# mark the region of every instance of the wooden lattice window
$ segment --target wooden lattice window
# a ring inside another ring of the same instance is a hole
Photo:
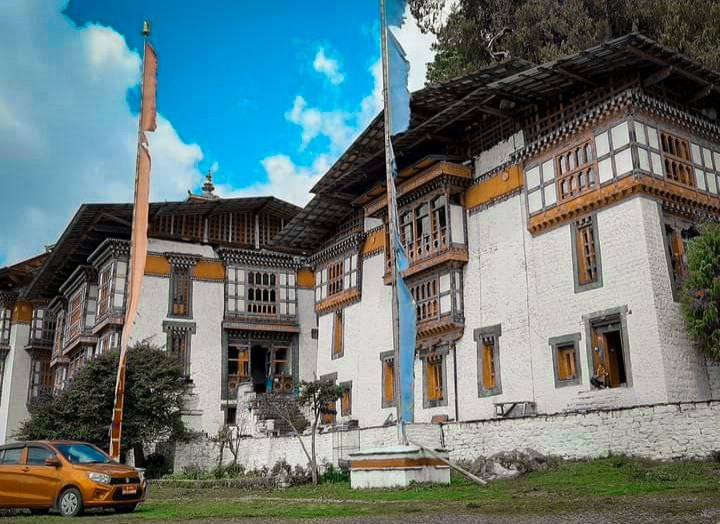
[[[695,186],[690,149],[688,141],[666,132],[660,132],[662,152],[666,177],[674,181],[688,185]]]
[[[445,396],[444,388],[443,365],[443,359],[441,355],[432,355],[427,357],[426,361],[426,377],[427,399],[428,401],[433,402],[442,401]]]
[[[111,300],[112,279],[113,271],[113,262],[108,262],[102,269],[99,275],[98,313],[98,318],[103,317],[109,311]]]
[[[68,342],[80,334],[82,327],[82,315],[83,301],[85,290],[85,286],[84,286],[76,292],[71,298],[69,304],[69,313],[65,343]]]
[[[485,388],[489,390],[495,389],[497,385],[496,371],[494,349],[495,351],[494,339],[487,339],[483,342],[482,351],[482,367],[483,375],[482,379]]]
[[[31,339],[43,343],[52,344],[55,326],[55,322],[50,311],[43,307],[37,307],[33,310],[33,314],[31,326]]]
[[[277,315],[277,275],[273,272],[266,272],[252,271],[248,273],[247,306],[248,313],[267,315]]]
[[[332,425],[336,422],[337,410],[336,406],[336,402],[327,402],[323,407],[321,417],[323,425]]]
[[[438,291],[437,278],[434,278],[414,285],[410,290],[416,305],[416,316],[417,322],[436,319],[439,315],[439,296]]]
[[[333,358],[340,358],[344,353],[344,335],[343,310],[337,310],[333,315],[333,332],[332,355]]]
[[[501,333],[501,324],[475,329],[473,337],[477,345],[477,368],[478,396],[483,397],[500,394],[501,392],[501,374],[499,358],[499,340]]]
[[[577,277],[579,286],[586,285],[598,281],[598,268],[597,245],[593,217],[587,217],[576,222],[575,229],[576,240],[575,240],[577,263]]]
[[[328,266],[328,297],[339,293],[343,290],[343,261],[341,260]]]
[[[168,334],[168,346],[171,354],[182,364],[183,368],[182,376],[186,378],[190,377],[190,356],[189,343],[190,333],[188,330],[176,329],[171,329]]]
[[[595,187],[597,183],[593,149],[591,140],[586,141],[563,152],[556,158],[558,175],[557,179],[558,197],[559,201],[563,201],[583,193]]]
[[[172,271],[171,280],[171,316],[178,317],[190,317],[191,313],[190,302],[191,298],[192,282],[190,276],[190,269],[186,267],[174,266]]]
[[[235,397],[237,388],[240,383],[250,379],[250,348],[247,346],[228,346],[227,368],[228,372],[227,383],[228,392]]]
[[[557,346],[558,378],[561,381],[573,380],[577,378],[577,369],[576,365],[577,359],[577,352],[575,344],[566,344]]]
[[[11,321],[11,310],[8,308],[0,308],[0,344],[6,345],[9,344],[10,339]]]
[[[38,398],[42,395],[52,393],[53,378],[50,366],[50,361],[49,357],[34,355],[31,360],[29,389],[28,394],[28,400],[31,401]]]

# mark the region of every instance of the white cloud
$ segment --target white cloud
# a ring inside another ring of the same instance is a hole
[[[340,66],[337,60],[326,56],[324,48],[320,47],[315,56],[313,63],[314,70],[326,76],[332,85],[340,85],[344,80],[344,76],[340,71]]]
[[[137,53],[128,49],[123,37],[110,28],[94,25],[77,28],[62,14],[66,0],[19,0],[0,2],[0,136],[0,180],[3,188],[0,221],[0,264],[13,262],[41,251],[43,245],[54,243],[72,215],[82,202],[128,201],[132,198],[137,138],[137,117],[130,112],[126,100],[127,90],[139,82],[141,60]],[[152,199],[181,199],[189,188],[196,187],[202,178],[196,164],[204,157],[200,146],[183,142],[169,121],[159,115],[157,132],[149,134],[153,164]]]
[[[406,20],[402,27],[392,30],[405,50],[410,66],[410,70],[408,82],[409,88],[411,92],[423,88],[425,83],[427,72],[427,64],[433,61],[435,52],[432,49],[432,45],[435,41],[435,36],[429,33],[425,34],[421,32],[416,20],[410,13],[408,5],[406,8]]]

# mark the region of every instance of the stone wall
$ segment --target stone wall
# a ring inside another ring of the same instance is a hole
[[[408,437],[413,442],[429,446],[445,446],[450,452],[451,461],[472,460],[478,457],[516,449],[531,448],[542,454],[572,459],[603,457],[612,454],[623,454],[659,460],[706,457],[720,449],[720,401],[662,404],[583,413],[579,412],[509,419],[490,419],[472,422],[449,423],[441,425],[415,424],[408,426]],[[320,434],[317,441],[318,462],[336,463],[352,452],[395,443],[395,426],[389,426]],[[248,469],[271,467],[280,460],[305,467],[308,461],[295,437],[255,438],[244,440],[238,462]],[[190,444],[178,444],[171,459],[176,473],[189,466],[211,467],[217,464],[219,453],[217,443],[195,442]],[[225,462],[231,462],[231,455],[225,451]],[[309,450],[309,436],[304,438]]]
[[[705,457],[720,449],[720,401],[666,404],[582,413],[571,413],[512,419],[501,419],[445,424],[443,428],[444,441],[454,460],[472,460],[480,456],[489,456],[498,452],[529,447],[545,455],[552,455],[570,459],[603,457],[612,454],[623,454],[660,460]]]

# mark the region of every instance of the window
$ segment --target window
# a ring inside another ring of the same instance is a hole
[[[660,132],[661,146],[666,178],[687,185],[694,186],[693,168],[691,162],[690,149],[688,141],[666,132]]]
[[[170,316],[177,317],[183,317],[187,318],[191,317],[191,298],[192,282],[190,278],[190,269],[187,267],[173,266],[170,283],[171,297],[171,303]]]
[[[484,328],[479,328],[474,331],[474,338],[477,344],[478,378],[478,395],[481,397],[501,394],[500,368],[499,355],[499,338],[501,334],[501,325],[497,325]]]
[[[291,368],[290,351],[290,347],[273,346],[271,352],[271,372],[273,376],[273,384],[272,389],[283,392],[288,392],[292,391],[293,383]]]
[[[663,177],[663,167],[660,146],[659,133],[655,127],[641,122],[635,121],[634,126],[635,137],[638,155],[638,163],[637,167],[641,170],[659,177]]]
[[[718,194],[720,187],[720,153],[703,146],[691,142],[691,155],[694,166],[694,170],[695,186],[701,190],[716,195]]]
[[[178,359],[183,364],[183,371],[182,376],[186,378],[190,377],[189,333],[187,331],[175,330],[171,330],[169,334],[169,341],[168,345],[170,353]]]
[[[65,340],[65,345],[80,334],[82,329],[82,313],[83,297],[85,290],[85,286],[82,286],[79,290],[74,293],[70,299],[68,310],[68,322],[66,327]]]
[[[588,341],[589,361],[592,367],[590,382],[594,388],[614,388],[630,384],[630,363],[627,348],[627,329],[625,323],[627,308],[623,307],[598,313],[584,318],[588,333]]]
[[[598,242],[597,221],[595,216],[589,216],[576,221],[571,228],[573,250],[572,257],[574,269],[574,275],[575,291],[578,292],[589,289],[593,289],[601,286],[600,256]]]
[[[36,447],[28,447],[27,464],[30,465],[39,465],[44,466],[46,459],[54,457],[54,453],[46,448]]]
[[[436,320],[451,314],[462,312],[462,289],[461,272],[452,270],[447,273],[437,274],[416,283],[409,288],[416,306],[416,318],[418,323],[429,320]]]
[[[98,279],[99,284],[98,297],[98,310],[97,314],[98,318],[102,317],[107,314],[110,308],[111,304],[112,278],[113,266],[113,262],[110,262],[101,269]]]
[[[390,407],[395,405],[394,386],[395,379],[394,370],[394,361],[393,352],[392,351],[381,354],[382,374],[382,401],[381,406],[384,408]]]
[[[7,354],[0,353],[0,402],[2,399],[3,389],[4,377],[5,367],[5,363],[7,358]]]
[[[580,333],[552,338],[549,341],[552,352],[555,382],[555,388],[571,385],[576,385],[580,384],[580,370],[578,344],[580,339]]]
[[[233,406],[227,406],[225,413],[225,425],[237,425],[237,407]]]
[[[322,424],[327,425],[333,425],[336,421],[337,414],[336,403],[334,402],[328,402],[322,407],[321,414],[321,418]]]
[[[557,193],[555,175],[555,163],[553,159],[548,159],[542,163],[530,168],[526,170],[525,177],[528,193],[528,205],[530,213],[535,213],[547,208],[553,206],[557,203]]]
[[[688,267],[687,254],[687,246],[690,239],[697,236],[698,232],[691,224],[671,216],[667,216],[664,223],[665,233],[665,243],[670,270],[670,277],[673,287],[673,294],[676,296],[687,276]]]
[[[234,266],[228,266],[226,273],[226,315],[231,316],[248,314],[270,316],[296,316],[296,276],[294,271],[269,272],[265,271],[251,271]]]
[[[50,312],[46,308],[40,307],[36,307],[33,311],[33,315],[31,325],[31,339],[37,341],[49,344],[52,344],[55,325]]]
[[[114,279],[112,293],[112,307],[117,310],[123,310],[125,303],[125,294],[128,265],[128,261],[121,260],[116,262],[115,274]]]
[[[10,340],[11,317],[12,311],[8,308],[0,308],[0,345],[8,345]]]
[[[316,272],[316,303],[321,302],[328,298],[348,290],[359,287],[359,278],[358,255],[353,253],[339,260],[335,260]]]
[[[50,363],[49,358],[42,356],[33,356],[31,360],[29,389],[28,400],[31,401],[38,398],[43,395],[51,393],[52,389],[52,374],[50,368]]]
[[[94,326],[96,317],[97,310],[98,296],[98,286],[94,285],[90,285],[88,288],[88,295],[85,310],[85,318],[84,329],[88,329]]]
[[[13,448],[9,449],[5,449],[4,452],[0,451],[2,458],[0,464],[5,465],[17,465],[21,463],[22,448]]]
[[[60,357],[62,353],[63,347],[64,331],[65,327],[64,320],[64,312],[60,311],[57,316],[55,333],[53,347],[53,357],[56,358]]]
[[[608,129],[596,132],[594,137],[597,161],[597,166],[598,180],[600,184],[606,183],[614,178],[618,178],[633,172],[634,167],[632,155],[630,136],[630,130],[628,121],[623,121],[614,125]]]
[[[444,354],[433,353],[424,358],[425,381],[424,407],[429,408],[443,405],[447,405],[447,401],[445,391],[445,371]]]
[[[228,346],[228,377],[227,381],[228,393],[230,397],[234,398],[237,392],[237,388],[240,383],[250,380],[250,347],[244,346]]]
[[[399,218],[401,241],[406,249],[407,254],[410,261],[418,260],[435,254],[439,251],[448,247],[449,240],[448,229],[448,222],[449,204],[447,195],[443,194],[439,195],[427,195],[424,200],[420,202],[415,201],[412,208],[404,210],[400,213]]]
[[[557,182],[557,192],[558,198],[561,202],[583,193],[594,188],[597,183],[596,178],[593,149],[590,139],[565,151],[556,158],[558,175]]]
[[[332,359],[343,357],[344,352],[343,316],[343,310],[337,310],[333,315],[333,328],[332,351]]]
[[[352,382],[344,382],[339,385],[342,387],[342,393],[340,401],[341,407],[341,416],[346,417],[351,416],[352,412]]]

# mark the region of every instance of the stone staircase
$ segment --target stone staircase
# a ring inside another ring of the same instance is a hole
[[[593,389],[579,392],[576,400],[568,406],[567,411],[580,412],[585,412],[598,410],[615,408],[627,402],[626,392],[626,388],[609,388],[607,389]]]
[[[294,433],[293,426],[277,414],[282,413],[290,419],[297,430],[302,433],[310,424],[303,414],[293,394],[269,392],[271,393],[257,394],[252,404],[252,411],[256,421],[259,426],[272,427],[268,432],[278,436],[286,435]],[[269,420],[274,422],[268,425]]]

